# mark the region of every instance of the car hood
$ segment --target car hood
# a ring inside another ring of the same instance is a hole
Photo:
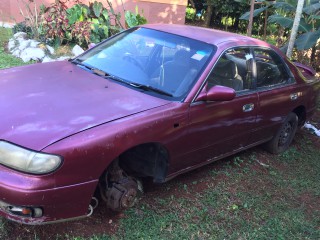
[[[57,62],[53,63],[37,64],[22,67],[0,70],[0,139],[12,142],[19,145],[39,151],[49,145],[61,139],[92,127],[167,104],[169,101],[154,97],[126,87],[88,72],[69,62]]]

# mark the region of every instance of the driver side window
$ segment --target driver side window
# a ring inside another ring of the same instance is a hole
[[[251,89],[252,79],[252,71],[251,73],[252,65],[252,56],[250,52],[249,48],[235,48],[227,51],[222,55],[215,65],[213,69],[208,78],[208,87],[210,88],[216,85],[224,86],[232,88],[237,92],[245,91]]]

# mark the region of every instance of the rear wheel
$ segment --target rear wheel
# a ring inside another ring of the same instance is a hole
[[[292,112],[290,112],[283,124],[281,126],[276,134],[265,146],[268,151],[272,153],[277,154],[286,151],[291,143],[295,135],[297,129],[298,123],[298,118],[296,114]]]

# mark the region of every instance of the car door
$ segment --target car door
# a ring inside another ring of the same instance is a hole
[[[257,121],[255,131],[252,135],[251,141],[256,142],[262,142],[272,138],[288,114],[294,109],[295,104],[295,93],[298,97],[299,93],[295,92],[295,81],[288,68],[280,56],[272,49],[258,48],[254,48],[254,64],[256,68],[256,87],[259,98]]]
[[[256,107],[258,98],[256,93],[252,88],[252,55],[249,48],[232,48],[222,54],[209,75],[204,86],[207,90],[216,85],[220,85],[233,88],[236,92],[236,98],[230,101],[216,102],[195,101],[190,105],[189,114],[189,119],[190,123],[188,136],[190,140],[187,147],[189,155],[187,165],[194,166],[224,156],[229,155],[246,147],[252,130],[255,125],[257,111]]]

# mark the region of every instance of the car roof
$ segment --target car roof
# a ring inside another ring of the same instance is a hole
[[[200,27],[191,26],[187,25],[167,24],[147,24],[140,27],[142,27],[170,33],[182,36],[201,41],[212,44],[217,46],[223,44],[232,42],[237,44],[234,45],[255,45],[271,47],[269,44],[263,41],[245,36],[233,33],[223,31],[219,30]]]

